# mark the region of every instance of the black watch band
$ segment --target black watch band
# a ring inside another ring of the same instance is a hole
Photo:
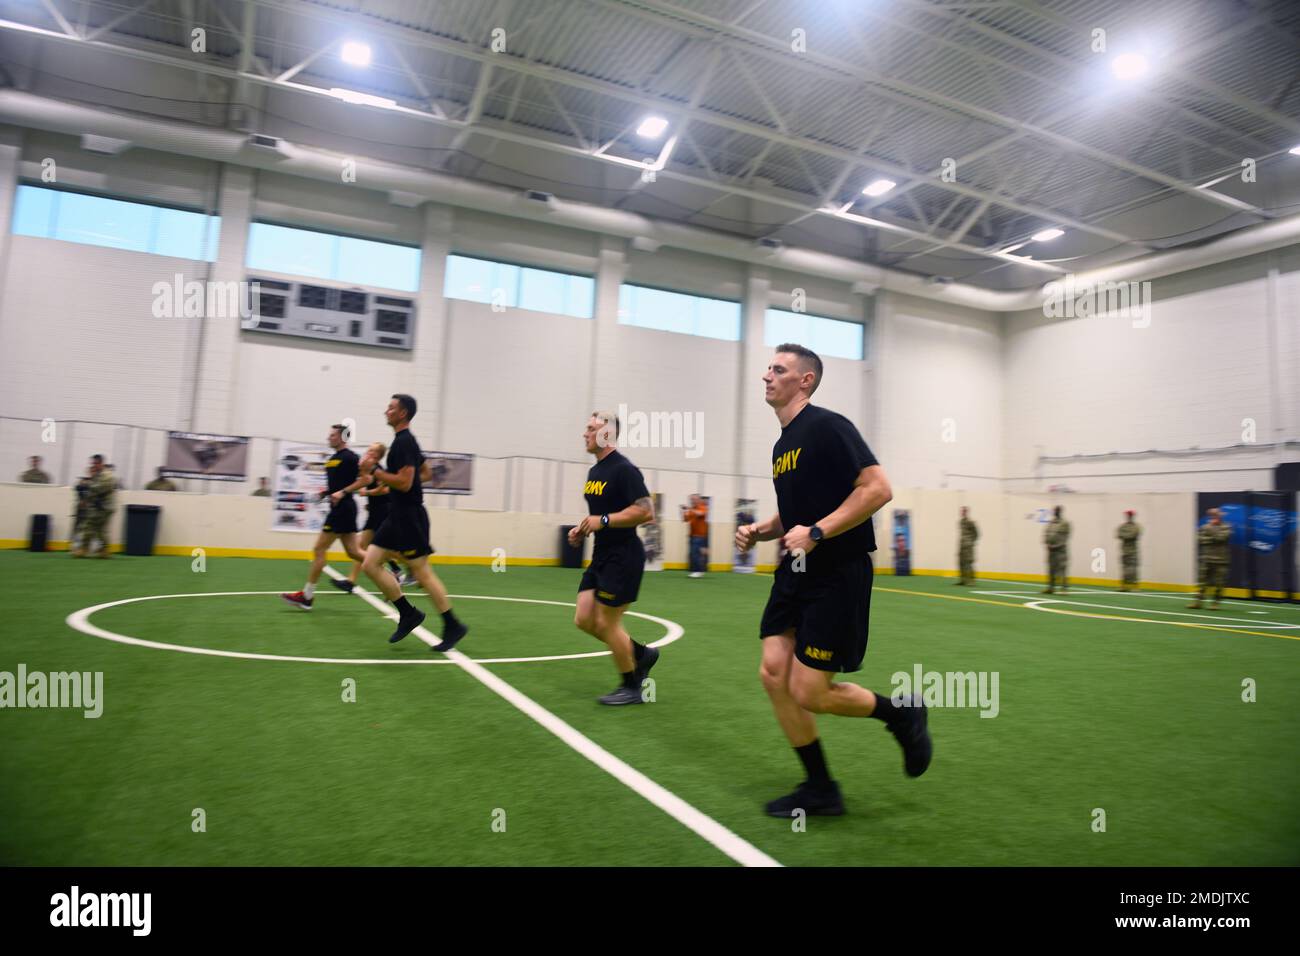
[[[813,525],[810,529],[810,538],[815,542],[819,542],[823,540],[824,536],[824,532],[817,525]]]
[[[601,524],[602,528],[608,527],[609,523],[609,517],[608,513],[601,516]]]

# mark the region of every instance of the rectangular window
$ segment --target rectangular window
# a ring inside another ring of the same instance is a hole
[[[18,185],[12,227],[15,234],[205,261],[215,261],[221,218],[200,212],[29,185]]]
[[[864,359],[865,329],[861,323],[826,318],[776,309],[768,308],[765,318],[764,341],[769,348],[784,343],[795,343],[803,345],[821,356],[836,357],[858,360]]]
[[[583,318],[593,318],[595,280],[590,277],[453,254],[447,257],[444,297]]]
[[[740,339],[741,317],[740,303],[649,287],[625,284],[620,289],[618,318],[620,323],[658,330],[736,341]]]
[[[421,250],[415,247],[260,222],[255,222],[250,227],[247,260],[248,268],[330,280],[349,285],[415,292],[419,286]]]

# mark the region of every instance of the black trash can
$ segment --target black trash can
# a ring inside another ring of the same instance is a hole
[[[568,541],[568,534],[575,526],[560,526],[560,562],[562,567],[569,568],[581,568],[583,556],[583,542],[579,542],[577,546],[570,545]]]
[[[47,550],[47,546],[51,516],[43,514],[31,515],[31,523],[29,537],[29,550],[33,552],[43,552]]]
[[[157,506],[131,504],[126,507],[125,554],[136,556],[149,556],[153,554],[161,508]]]

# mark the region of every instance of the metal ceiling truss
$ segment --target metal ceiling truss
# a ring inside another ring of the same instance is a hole
[[[398,107],[401,114],[457,129],[451,148],[459,151],[473,133],[503,141],[638,166],[646,164],[610,154],[609,149],[629,128],[597,148],[554,87],[580,90],[674,117],[674,134],[654,165],[658,175],[722,192],[698,213],[731,196],[742,196],[796,211],[797,215],[772,230],[827,212],[926,244],[907,259],[947,247],[1007,262],[998,249],[963,242],[981,218],[1000,208],[1144,250],[1151,246],[1130,236],[993,189],[942,180],[940,172],[885,160],[866,153],[901,107],[947,119],[965,118],[1008,129],[1007,133],[956,158],[958,169],[1025,139],[1079,156],[1171,190],[1264,219],[1271,215],[1250,203],[1181,180],[1050,129],[1078,113],[1077,102],[1031,124],[885,75],[861,65],[814,52],[791,56],[787,40],[747,29],[740,24],[766,4],[757,0],[727,23],[675,5],[644,0],[583,0],[587,4],[644,20],[689,38],[635,88],[539,62],[533,49],[528,56],[503,53],[359,13],[288,0],[244,0],[242,26],[237,28],[215,3],[207,6],[239,45],[238,67],[99,39],[159,2],[145,0],[88,32],[74,29],[52,0],[40,1],[62,33],[0,20],[0,28],[84,45],[101,51],[184,68],[228,81],[243,103],[254,86],[328,96],[324,90],[292,80],[341,41],[335,38],[273,77],[254,52],[256,9],[353,29],[361,21],[370,37],[386,40],[401,71],[419,95],[420,108]],[[835,80],[850,93],[855,87],[888,104],[863,138],[850,149],[800,134],[747,62],[747,57]],[[890,26],[924,35],[933,45],[926,63],[953,48],[976,61],[993,93],[1002,95],[988,69],[1009,70],[1063,89],[1064,85],[1015,63],[961,46],[949,38],[962,28],[974,31],[1060,67],[1079,68],[1076,62],[969,17],[976,7],[1012,6],[1060,27],[1079,30],[1080,24],[1031,0],[1002,4],[938,4],[921,0],[900,0],[902,4],[948,20],[938,35],[871,7],[863,11]],[[509,126],[525,83],[533,79],[577,145],[502,128],[483,112],[495,71],[516,80],[505,122]],[[450,119],[402,51],[403,46],[479,63],[478,80],[460,119]],[[715,50],[688,103],[649,92],[655,78],[698,39],[708,42]],[[715,72],[724,59],[763,106],[771,126],[702,106]],[[728,178],[689,130],[693,124],[727,130],[730,136],[712,151],[717,158],[736,135],[752,136],[764,144],[747,167]],[[773,148],[787,149],[808,181],[807,195],[786,191],[759,192],[751,188]],[[1300,122],[1170,65],[1178,78],[1215,99],[1244,109],[1263,122],[1300,131]],[[908,181],[875,200],[856,195],[844,206],[831,207],[859,168]],[[1257,10],[1212,39],[1178,51],[1180,63],[1268,22],[1267,11]],[[851,212],[860,198],[862,213],[903,199],[921,230]],[[953,196],[931,220],[912,192],[927,184]],[[667,164],[680,137],[690,148],[706,176],[694,176]],[[808,163],[809,154],[838,160],[842,165],[831,183],[823,183]],[[1213,121],[1184,106],[1156,98],[1168,112],[1209,126]],[[963,200],[975,200],[961,222],[942,237],[943,224]],[[1231,152],[1175,127],[1173,134],[1227,157]],[[869,44],[851,23],[848,30],[869,53]],[[1295,81],[1294,76],[1274,101],[1280,103]],[[192,8],[183,6],[186,22],[192,22]],[[1254,137],[1234,131],[1244,141]]]

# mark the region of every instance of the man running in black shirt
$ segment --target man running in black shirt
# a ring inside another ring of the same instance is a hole
[[[374,442],[368,447],[359,464],[359,470],[371,470],[369,477],[359,477],[350,490],[367,500],[367,520],[359,535],[359,548],[363,555],[368,548],[376,532],[388,515],[389,488],[374,480],[372,470],[387,452],[387,446],[381,442]],[[331,584],[351,594],[362,568],[362,562],[355,562],[347,579],[331,578]],[[397,576],[401,574],[402,568],[390,559],[386,566]]]
[[[574,625],[599,639],[609,647],[621,679],[620,687],[598,699],[606,706],[643,703],[642,682],[658,659],[659,650],[632,641],[622,626],[622,617],[628,606],[637,599],[646,557],[636,527],[653,519],[653,503],[640,471],[616,449],[620,425],[613,412],[593,412],[583,436],[587,452],[597,457],[583,488],[590,514],[569,532],[569,544],[577,546],[587,534],[595,534],[592,562],[581,578]]]
[[[387,469],[380,469],[368,458],[360,472],[388,488],[389,509],[387,517],[377,530],[364,558],[363,569],[376,586],[400,613],[398,627],[389,638],[390,644],[400,641],[425,620],[425,614],[417,609],[403,596],[398,581],[383,568],[384,560],[395,557],[406,563],[410,572],[430,596],[443,619],[442,642],[432,650],[450,651],[469,629],[455,617],[445,588],[430,567],[427,558],[432,552],[429,541],[429,519],[422,502],[421,476],[428,471],[421,449],[408,426],[417,409],[415,398],[404,394],[392,395],[385,412],[386,420],[396,432],[388,453]]]
[[[331,509],[326,517],[314,547],[314,557],[306,584],[300,592],[284,593],[280,596],[290,604],[305,610],[312,610],[315,586],[327,561],[326,556],[335,539],[340,540],[347,554],[355,561],[363,560],[363,554],[356,542],[357,507],[352,493],[358,485],[358,456],[348,447],[343,425],[336,424],[331,426],[328,442],[334,453],[325,463],[327,489],[320,496],[331,501]]]
[[[768,814],[788,818],[798,808],[809,814],[838,815],[845,812],[838,785],[830,777],[818,737],[815,714],[879,718],[903,747],[905,773],[918,777],[928,768],[932,751],[924,707],[919,693],[900,702],[852,683],[834,681],[834,673],[859,671],[867,645],[873,569],[870,554],[876,547],[870,517],[893,498],[889,483],[880,465],[853,425],[844,416],[809,404],[824,372],[819,356],[799,344],[781,344],[764,376],[767,403],[774,409],[783,430],[773,449],[773,477],[779,513],[763,522],[739,527],[735,539],[742,552],[758,541],[780,539],[789,551],[778,566],[759,630],[762,641],[761,678],[782,729],[805,767],[807,778],[793,793],[766,804]]]

